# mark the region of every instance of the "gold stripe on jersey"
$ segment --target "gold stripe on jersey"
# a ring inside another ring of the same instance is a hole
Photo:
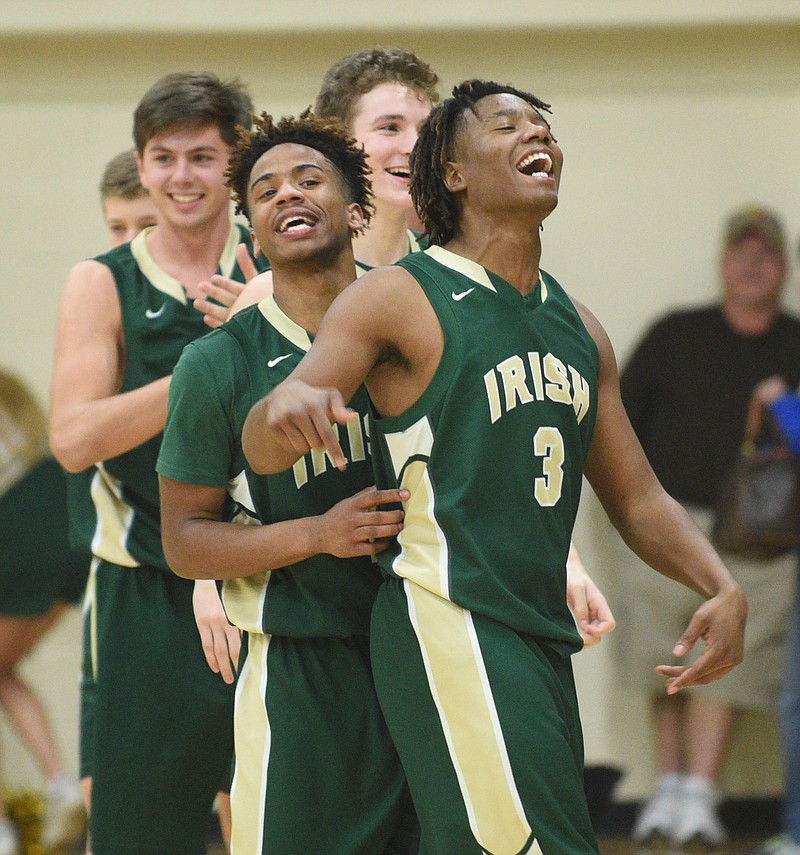
[[[264,602],[271,574],[269,571],[250,576],[225,580],[222,590],[222,599],[229,621],[242,630],[252,633],[261,633]],[[239,511],[231,522],[238,524],[253,525],[260,525],[249,488],[245,471],[229,482],[228,493],[244,511]]]
[[[155,227],[151,226],[139,233],[130,243],[130,250],[142,273],[156,289],[174,298],[184,305],[189,304],[185,288],[178,280],[160,268],[152,256],[147,245],[147,236]],[[219,271],[223,276],[230,277],[233,272],[236,262],[235,251],[241,237],[241,233],[233,223],[219,260]]]
[[[97,582],[96,577],[100,563],[98,558],[92,557],[82,609],[84,620],[88,619],[90,662],[93,679],[96,683],[98,676],[98,645],[96,595]]]
[[[410,620],[418,641],[431,693],[436,706],[473,834],[481,847],[493,855],[517,855],[538,850],[531,846],[532,830],[527,820],[513,775],[472,616],[470,612],[406,580],[404,587],[407,598]]]
[[[298,348],[306,352],[310,349],[311,341],[306,330],[300,326],[283,313],[275,301],[274,295],[270,294],[261,301],[258,305],[259,310],[269,323],[282,335]]]
[[[490,280],[485,268],[470,259],[458,255],[437,245],[433,245],[426,249],[425,253],[444,266],[461,274],[492,291],[496,293],[496,289]]]
[[[235,718],[235,769],[231,790],[231,801],[234,820],[231,843],[231,855],[261,855],[263,848],[263,830],[267,783],[267,776],[272,734],[265,701],[267,682],[267,656],[271,637],[255,632],[249,636],[247,656],[237,683],[234,712]]]
[[[434,516],[434,494],[429,478],[427,463],[433,444],[433,434],[427,419],[423,418],[404,431],[384,435],[396,478],[400,481],[400,487],[410,490],[410,498],[404,505],[404,529],[398,536],[399,553],[392,565],[394,571],[400,576],[407,578],[445,598],[449,598],[448,549],[444,535]],[[414,530],[414,538],[410,541],[403,535],[406,530]]]
[[[93,476],[90,489],[97,516],[97,524],[91,545],[92,553],[96,556],[117,565],[129,567],[139,567],[139,563],[126,548],[127,537],[134,520],[134,511],[126,502],[122,496],[122,483],[109,474],[101,461],[96,466],[97,470]]]

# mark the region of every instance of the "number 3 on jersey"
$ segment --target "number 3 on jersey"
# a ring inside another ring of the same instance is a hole
[[[557,428],[543,426],[538,429],[533,439],[534,455],[543,458],[542,466],[543,476],[534,478],[534,496],[541,507],[552,507],[558,502],[561,496],[563,480],[564,446],[562,435]]]

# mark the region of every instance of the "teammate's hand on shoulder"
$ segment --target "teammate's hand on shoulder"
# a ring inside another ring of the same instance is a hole
[[[211,328],[215,328],[226,322],[230,315],[230,309],[245,289],[245,284],[220,274],[213,274],[209,281],[199,282],[198,288],[204,296],[193,299],[193,307],[203,314],[204,323]],[[250,255],[247,245],[243,243],[239,243],[236,248],[236,254],[237,262],[247,283],[256,277],[259,273]]]

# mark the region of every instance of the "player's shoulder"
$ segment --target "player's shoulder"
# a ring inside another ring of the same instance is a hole
[[[361,292],[369,293],[377,290],[384,291],[391,291],[399,287],[407,286],[415,281],[413,276],[406,267],[404,263],[409,258],[422,253],[415,253],[411,256],[407,256],[395,264],[373,268],[365,273],[351,284],[346,290],[356,289]]]

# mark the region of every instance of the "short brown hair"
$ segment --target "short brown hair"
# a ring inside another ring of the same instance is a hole
[[[147,142],[155,136],[171,129],[216,126],[223,140],[230,146],[236,144],[236,126],[251,127],[253,104],[245,86],[237,79],[223,81],[211,72],[181,72],[167,75],[155,83],[142,98],[134,113],[133,135],[136,148],[141,155]]]
[[[428,64],[411,52],[400,48],[373,47],[347,55],[330,67],[324,76],[322,85],[316,99],[314,110],[317,115],[324,118],[337,118],[350,130],[355,117],[355,106],[358,99],[382,83],[396,82],[427,98],[433,104],[438,103],[440,97],[438,91],[439,78]]]
[[[135,156],[135,150],[131,148],[118,154],[107,163],[101,177],[99,188],[102,201],[110,197],[117,197],[129,200],[137,199],[148,195],[148,191],[141,184]]]

